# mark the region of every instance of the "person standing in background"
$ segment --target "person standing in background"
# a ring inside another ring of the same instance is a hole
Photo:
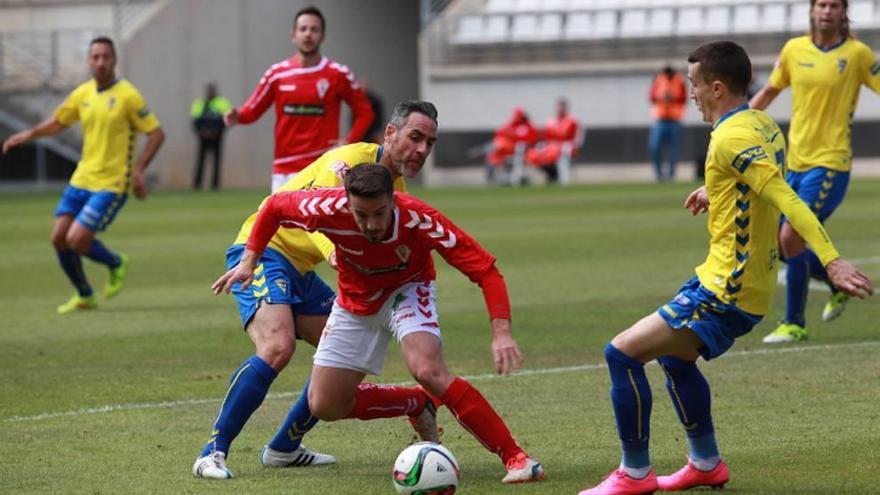
[[[205,160],[209,151],[213,156],[214,166],[211,186],[212,190],[218,190],[220,185],[220,172],[222,157],[222,138],[225,127],[222,116],[233,107],[228,99],[218,95],[217,88],[214,83],[208,83],[205,88],[205,98],[196,98],[191,105],[190,112],[196,134],[199,140],[199,147],[193,186],[194,191],[201,189]]]
[[[685,110],[687,91],[683,76],[668,65],[656,76],[651,85],[649,96],[652,107],[652,116],[654,123],[650,130],[648,146],[658,182],[673,181],[675,174],[675,170],[680,151],[681,121]],[[663,164],[664,147],[668,166],[665,170]]]

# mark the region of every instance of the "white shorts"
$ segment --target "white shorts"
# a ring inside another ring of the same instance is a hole
[[[334,304],[314,357],[314,364],[326,367],[350,369],[368,374],[380,375],[387,354],[388,344],[393,335],[399,344],[405,336],[415,332],[427,332],[441,338],[435,301],[435,288],[433,282],[428,283],[420,282],[406,284],[392,294],[376,314],[364,316],[356,315]]]
[[[296,171],[295,173],[285,174],[273,173],[272,176],[271,192],[274,193],[282,186],[297,175]]]

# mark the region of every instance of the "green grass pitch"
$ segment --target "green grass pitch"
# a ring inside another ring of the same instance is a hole
[[[260,467],[256,454],[281,422],[310,368],[312,348],[300,343],[291,365],[275,382],[269,396],[233,445],[229,461],[236,478],[227,482],[193,479],[189,469],[207,436],[230,373],[252,350],[230,296],[212,296],[208,286],[224,271],[224,253],[244,218],[256,208],[263,194],[253,192],[159,193],[142,203],[131,199],[102,240],[132,257],[128,283],[121,295],[92,312],[58,317],[54,308],[72,294],[47,239],[57,194],[0,195],[0,493],[105,494],[134,493],[213,493],[392,494],[390,473],[395,455],[410,442],[410,427],[402,420],[320,424],[305,441],[309,447],[336,455],[340,463],[329,468],[271,469]],[[440,260],[438,301],[447,359],[454,372],[469,376],[498,409],[524,447],[544,463],[549,477],[543,483],[502,487],[503,466],[441,410],[445,442],[462,464],[462,494],[571,494],[598,481],[619,463],[619,448],[607,391],[609,384],[601,347],[615,334],[672,297],[706,253],[705,218],[692,218],[681,205],[692,184],[516,189],[450,189],[414,191],[466,229],[495,254],[509,284],[514,311],[514,333],[526,357],[524,374],[502,379],[492,377],[488,326],[480,290]],[[773,348],[759,342],[773,328],[782,311],[780,290],[770,314],[724,358],[701,365],[711,384],[719,445],[733,472],[728,489],[737,494],[877,494],[880,433],[880,299],[853,302],[840,320],[825,324],[818,318],[828,293],[812,291],[808,311],[810,342]],[[840,251],[880,283],[880,181],[855,179],[844,204],[826,225]],[[679,468],[686,458],[686,441],[668,398],[659,368],[647,367],[654,391],[653,462],[659,474]],[[398,352],[391,350],[382,381],[409,382]],[[85,260],[91,281],[100,295],[105,269]],[[324,266],[320,271],[332,284],[333,274]]]

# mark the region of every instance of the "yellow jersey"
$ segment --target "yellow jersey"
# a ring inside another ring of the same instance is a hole
[[[695,270],[702,285],[711,291],[721,300],[752,314],[763,315],[768,311],[776,281],[777,235],[780,219],[780,211],[760,195],[764,187],[773,176],[781,177],[785,170],[785,140],[777,124],[767,114],[744,105],[733,110],[714,124],[708,149],[705,177],[706,192],[709,198],[708,225],[710,244],[707,260]]]
[[[792,113],[789,134],[789,146],[788,165],[791,170],[801,172],[820,166],[847,173],[851,168],[851,121],[858,102],[860,86],[864,84],[876,92],[880,92],[880,66],[873,52],[866,44],[849,37],[836,46],[822,50],[814,44],[810,36],[802,36],[790,40],[785,44],[770,76],[770,84],[777,89],[792,88]]]
[[[123,79],[118,79],[108,87],[99,90],[95,81],[91,79],[74,89],[54,113],[55,120],[68,127],[78,121],[82,124],[83,138],[82,156],[70,180],[70,185],[91,191],[106,190],[122,194],[128,191],[132,166],[135,158],[136,132],[148,133],[160,127],[160,122],[148,108],[141,94],[131,83]]]
[[[345,173],[350,168],[366,163],[376,163],[380,161],[383,148],[377,144],[360,142],[333,149],[323,154],[275,192],[318,188],[341,187]],[[300,273],[312,271],[316,265],[328,257],[334,248],[332,243],[321,233],[311,233],[298,229],[281,228],[274,234],[268,246],[286,257]],[[234,244],[246,244],[258,214],[259,210],[245,221],[240,230]],[[398,177],[394,183],[394,190],[406,192],[406,186],[403,177]],[[266,202],[265,198],[259,208]]]

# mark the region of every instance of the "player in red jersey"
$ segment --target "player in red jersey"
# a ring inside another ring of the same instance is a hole
[[[403,416],[426,400],[420,392],[397,387],[359,386],[367,374],[380,374],[391,337],[396,338],[411,374],[438,403],[446,405],[464,428],[473,434],[487,449],[500,456],[507,470],[503,483],[519,483],[543,479],[543,467],[523,451],[493,408],[476,388],[448,371],[442,353],[442,343],[435,302],[435,270],[431,251],[436,251],[449,263],[481,287],[491,319],[493,360],[498,374],[518,372],[523,357],[510,332],[510,306],[505,282],[492,256],[471,237],[436,210],[410,195],[394,192],[390,171],[377,164],[364,164],[350,170],[345,178],[345,189],[279,192],[270,197],[262,208],[250,236],[240,264],[221,277],[213,286],[214,292],[229,291],[236,281],[246,290],[260,256],[279,226],[322,232],[336,245],[339,292],[315,355],[308,401],[313,414],[325,422],[353,417],[362,420]]]
[[[225,125],[249,124],[258,120],[271,105],[275,103],[275,144],[272,174],[272,188],[273,192],[322,154],[337,145],[356,142],[362,139],[373,121],[374,114],[368,99],[349,68],[322,55],[320,47],[325,35],[325,20],[320,10],[310,5],[297,12],[293,21],[292,41],[299,51],[288,59],[274,64],[267,70],[246,102],[239,108],[234,108],[224,115]],[[354,119],[350,131],[342,143],[339,139],[340,108],[343,100],[350,106]]]

